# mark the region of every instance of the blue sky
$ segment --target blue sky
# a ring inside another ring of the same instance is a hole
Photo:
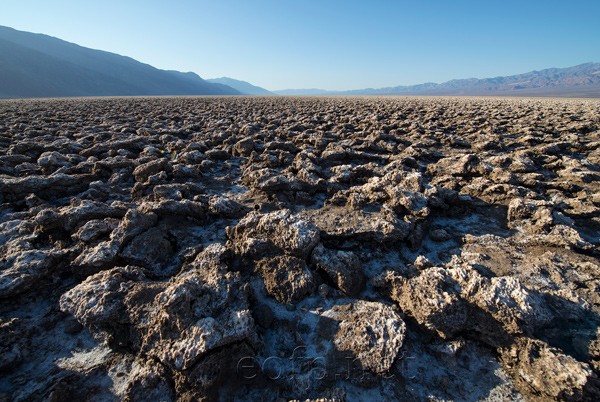
[[[126,55],[159,68],[195,72],[204,78],[227,76],[247,81],[271,90],[290,88],[315,88],[338,90],[416,84],[426,82],[442,82],[456,78],[481,78],[515,74],[552,67],[567,67],[591,61],[600,62],[600,0],[543,1],[441,0],[384,1],[292,0],[170,0],[100,0],[1,0],[0,24],[22,30],[46,34],[85,46]]]

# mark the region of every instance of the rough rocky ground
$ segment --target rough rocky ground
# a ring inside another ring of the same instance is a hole
[[[479,401],[600,400],[600,347],[600,101],[576,100],[408,98],[137,98],[0,101],[0,401],[183,401],[204,400],[275,401],[317,399],[332,401],[446,400]]]

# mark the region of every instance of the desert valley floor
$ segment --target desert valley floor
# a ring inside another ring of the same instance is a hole
[[[327,401],[600,401],[600,100],[465,98],[339,97],[152,97],[142,98],[0,100],[0,401],[282,401],[316,399]]]

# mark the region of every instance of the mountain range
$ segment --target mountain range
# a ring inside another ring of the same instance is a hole
[[[207,82],[193,72],[184,73],[162,70],[121,55],[87,48],[45,35],[20,31],[7,27],[0,26],[0,98],[84,96],[174,95],[239,95],[240,92],[226,85]]]
[[[281,95],[428,95],[451,96],[532,96],[581,97],[600,98],[600,63],[586,63],[577,66],[566,68],[553,68],[510,76],[480,79],[473,78],[452,80],[440,84],[434,83],[427,83],[409,86],[399,86],[374,89],[373,88],[345,91],[328,91],[317,89],[292,89],[272,91],[276,94]]]
[[[442,83],[426,83],[418,85],[360,89],[345,91],[330,91],[319,89],[293,89],[270,91],[247,82],[226,77],[205,80],[193,72],[183,72],[168,70],[161,70],[128,57],[109,52],[91,49],[45,35],[20,31],[7,27],[0,26],[0,98],[92,96],[175,95],[409,95],[526,96],[581,97],[600,98],[600,63],[589,63],[567,68],[553,68],[510,76],[479,79],[474,78],[453,80]]]

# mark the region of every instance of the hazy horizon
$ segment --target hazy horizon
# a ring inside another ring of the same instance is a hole
[[[63,0],[50,3],[38,0],[25,1],[4,4],[0,24],[20,30],[45,34],[90,48],[121,54],[164,70],[192,71],[204,78],[231,77],[271,90],[319,88],[332,91],[444,82],[453,79],[505,76],[549,68],[561,68],[599,61],[597,39],[600,35],[600,27],[595,20],[600,11],[600,2],[574,1],[568,4],[556,1],[504,2],[500,4],[472,0],[452,2],[431,1],[421,5],[403,1],[385,2],[368,5],[358,1],[301,2],[261,0],[253,2],[235,1],[212,2],[184,0],[175,6],[156,1],[132,1],[125,3],[112,0],[92,4]]]

